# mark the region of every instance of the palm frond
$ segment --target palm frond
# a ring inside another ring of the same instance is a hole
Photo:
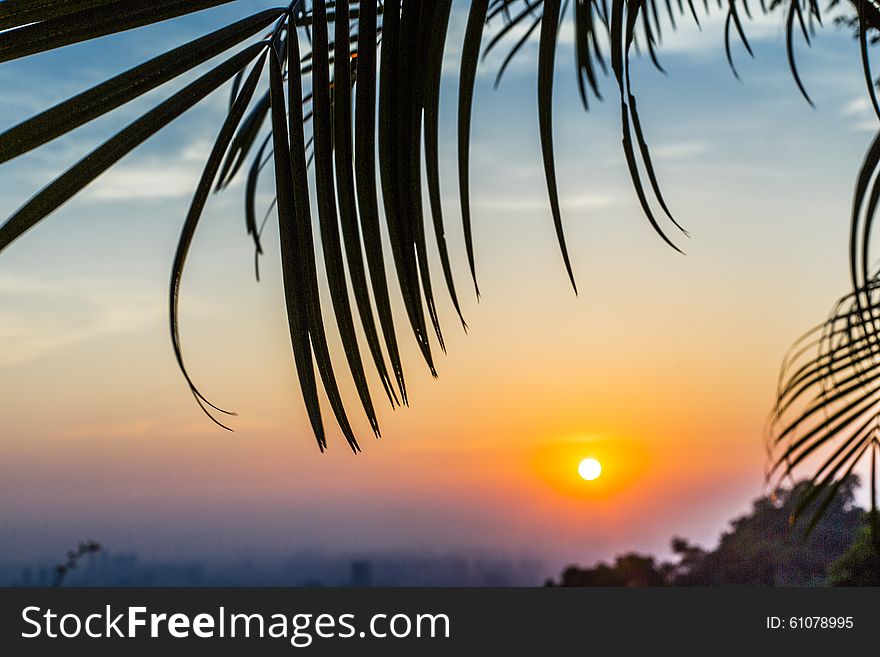
[[[177,314],[179,292],[187,257],[211,189],[220,191],[245,174],[245,227],[258,259],[263,250],[263,225],[273,212],[277,215],[286,308],[295,367],[309,420],[321,450],[327,445],[321,413],[318,377],[340,430],[354,452],[359,449],[341,394],[326,335],[331,320],[341,337],[346,364],[368,424],[379,435],[379,415],[371,397],[370,378],[374,373],[391,405],[409,402],[388,284],[399,286],[407,321],[429,370],[435,375],[434,344],[445,350],[427,232],[432,231],[447,297],[466,328],[449,253],[440,172],[440,95],[453,7],[452,0],[367,0],[336,2],[295,0],[285,7],[261,11],[151,59],[0,133],[0,164],[24,155],[204,65],[211,68],[118,133],[31,198],[0,227],[0,252],[74,196],[123,157],[230,80],[229,106],[185,217],[172,267],[169,314],[173,350],[187,385],[204,411],[216,422],[223,411],[199,391],[184,364]],[[602,98],[602,76],[613,75],[619,93],[623,152],[638,202],[657,235],[678,251],[679,225],[664,197],[638,109],[630,64],[633,54],[647,56],[660,71],[663,34],[710,11],[710,4],[667,0],[662,9],[655,0],[473,0],[467,10],[459,67],[457,139],[458,192],[465,249],[475,292],[479,297],[471,205],[470,148],[478,66],[485,53],[507,47],[496,81],[531,40],[537,41],[536,119],[550,210],[563,262],[574,287],[574,268],[565,240],[555,162],[553,104],[560,31],[568,20],[573,27],[576,82],[584,106]],[[232,0],[124,2],[120,0],[8,0],[0,3],[0,61],[8,61],[219,6]],[[785,12],[787,48],[794,81],[808,99],[794,60],[796,38],[808,43],[821,15],[816,0],[775,0],[761,10]],[[865,287],[867,251],[854,245],[855,317],[863,331],[880,320],[872,315],[875,301]],[[728,0],[716,10],[726,12],[725,47],[733,69],[732,35],[753,55],[745,27],[752,14],[746,0]],[[866,79],[870,82],[867,33],[880,27],[880,13],[872,0],[853,0]],[[794,371],[784,394],[799,400],[824,378],[824,360]],[[865,218],[858,223],[858,245],[866,244],[878,198],[875,186],[859,195]],[[274,197],[267,211],[258,207],[258,186],[267,169],[273,173]],[[333,312],[320,306],[317,252],[321,249]],[[880,159],[880,145],[870,151],[859,190],[868,189]],[[852,339],[851,358],[874,356],[875,338]],[[837,360],[827,367],[846,382],[840,389],[850,395],[852,365]],[[790,462],[835,427],[829,423],[787,455]],[[388,281],[382,239],[383,223],[389,237],[394,281]],[[842,414],[837,421],[855,422],[867,400]],[[358,346],[360,334],[366,339],[368,368]],[[312,212],[317,212],[318,235],[312,233]],[[784,430],[786,441],[805,426]]]
[[[156,23],[229,3],[235,0],[153,0],[135,3],[125,0],[110,2],[61,2],[58,7],[45,7],[49,3],[20,0],[16,2],[5,2],[0,5],[0,24],[9,27],[3,33],[0,42],[0,63]]]
[[[792,519],[794,523],[809,507],[814,511],[807,528],[809,533],[840,484],[854,469],[862,458],[880,449],[880,345],[876,339],[880,310],[880,276],[874,275],[862,289],[849,293],[838,301],[826,321],[803,336],[792,348],[782,365],[775,408],[771,416],[768,437],[768,451],[772,459],[767,475],[768,481],[793,475],[796,469],[815,462],[809,495],[799,502]],[[825,501],[814,508],[817,499]]]

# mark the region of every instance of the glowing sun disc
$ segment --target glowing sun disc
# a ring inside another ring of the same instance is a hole
[[[601,475],[602,467],[598,460],[594,458],[586,458],[581,461],[578,466],[578,472],[581,478],[587,481],[594,481]]]

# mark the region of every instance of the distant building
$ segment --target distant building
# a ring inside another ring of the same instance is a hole
[[[351,563],[351,586],[359,588],[368,588],[373,585],[372,570],[371,562],[364,560],[356,560]]]
[[[335,555],[305,553],[277,560],[265,558],[231,562],[215,562],[184,560],[171,562],[142,559],[136,554],[105,551],[85,556],[63,581],[66,587],[89,586],[289,586],[339,586],[363,588],[382,586],[539,586],[544,570],[538,561],[487,555],[449,554],[443,555],[412,552]],[[31,563],[4,563],[0,560],[0,586],[52,586],[56,564],[50,561]]]

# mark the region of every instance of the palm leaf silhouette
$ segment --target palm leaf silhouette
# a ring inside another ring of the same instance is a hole
[[[447,294],[465,327],[445,238],[449,223],[441,207],[439,103],[443,62],[450,35],[451,0],[296,1],[286,6],[264,10],[162,54],[0,133],[0,164],[22,156],[218,57],[223,61],[127,126],[37,193],[0,226],[0,251],[62,206],[125,155],[231,80],[229,108],[200,178],[182,228],[171,274],[169,313],[172,348],[185,380],[200,407],[218,424],[227,412],[202,395],[186,367],[180,345],[177,306],[186,261],[207,197],[245,172],[245,225],[259,259],[262,234],[255,192],[261,175],[274,173],[275,198],[262,221],[277,215],[285,299],[293,355],[304,402],[319,448],[326,448],[318,379],[351,450],[359,450],[339,389],[327,342],[327,324],[335,324],[361,407],[376,435],[380,431],[367,379],[375,372],[391,405],[409,402],[388,285],[400,288],[406,319],[428,368],[434,373],[434,344],[445,350],[429,256],[436,247]],[[531,38],[538,41],[536,112],[549,205],[564,266],[576,291],[575,270],[566,245],[556,179],[552,102],[560,30],[566,21],[573,23],[577,87],[585,108],[602,99],[602,77],[611,76],[619,94],[623,153],[638,202],[658,237],[678,251],[685,232],[665,201],[638,110],[629,61],[633,53],[645,55],[659,68],[662,33],[717,10],[725,15],[724,48],[734,74],[737,48],[753,56],[745,27],[754,9],[744,0],[665,1],[662,10],[656,0],[473,0],[468,7],[459,63],[457,146],[461,224],[474,291],[479,291],[470,202],[470,135],[476,76],[481,56],[499,47],[508,49],[495,83]],[[870,148],[857,186],[851,248],[853,289],[823,326],[800,343],[784,365],[773,423],[771,476],[787,473],[826,446],[833,448],[813,480],[826,492],[864,456],[880,448],[876,435],[880,340],[879,277],[868,275],[868,242],[879,197],[880,140]],[[219,6],[232,1],[8,0],[0,4],[0,63]],[[761,12],[778,12],[784,21],[789,64],[794,84],[812,104],[795,59],[798,42],[808,44],[823,18],[817,0],[761,0]],[[830,10],[857,33],[868,94],[880,115],[868,53],[872,32],[880,28],[880,10],[873,0],[833,1]],[[326,270],[332,309],[322,308],[318,292],[318,248]],[[387,280],[381,232],[389,234],[393,282]],[[360,353],[358,333],[362,332],[369,354]],[[317,214],[318,234],[313,234],[312,215]],[[428,203],[423,207],[423,171]]]
[[[808,332],[797,341],[781,366],[776,406],[771,416],[768,448],[772,457],[768,478],[791,475],[797,467],[812,458],[822,457],[812,479],[813,489],[796,509],[794,520],[819,496],[825,497],[806,530],[811,532],[842,481],[866,456],[870,456],[872,519],[876,514],[876,458],[880,445],[880,289],[880,273],[870,273],[870,235],[880,196],[880,181],[876,177],[880,164],[880,138],[879,134],[870,146],[857,181],[851,221],[850,242],[850,267],[852,291],[837,301],[825,322]]]

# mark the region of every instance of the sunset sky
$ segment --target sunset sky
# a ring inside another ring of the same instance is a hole
[[[500,58],[490,57],[481,67],[474,115],[472,181],[476,256],[482,299],[471,294],[455,184],[456,60],[467,3],[457,2],[442,96],[444,201],[456,280],[470,332],[464,334],[445,295],[440,305],[449,355],[438,357],[439,380],[432,380],[410,335],[401,330],[411,408],[390,410],[376,376],[370,380],[384,437],[374,440],[359,408],[333,331],[335,360],[364,451],[354,457],[325,410],[330,448],[323,456],[315,447],[297,385],[284,313],[276,229],[270,221],[260,284],[254,281],[252,244],[244,232],[242,180],[210,202],[182,283],[182,338],[191,373],[210,399],[238,412],[231,434],[201,415],[176,367],[166,325],[167,288],[173,252],[190,197],[227,105],[227,87],[169,127],[0,255],[0,552],[11,561],[53,557],[84,538],[164,560],[286,554],[312,548],[337,553],[391,550],[486,550],[539,557],[555,572],[569,561],[590,562],[630,548],[664,554],[674,533],[710,546],[726,523],[763,491],[764,423],[773,402],[779,362],[792,340],[824,317],[833,301],[847,289],[847,237],[852,188],[864,152],[876,126],[865,95],[856,40],[833,25],[820,31],[813,48],[798,47],[800,68],[818,109],[806,105],[789,76],[781,15],[746,23],[757,59],[735,44],[740,83],[724,61],[722,16],[704,22],[702,33],[685,20],[660,49],[667,77],[643,61],[634,62],[633,83],[666,198],[690,234],[680,256],[662,243],[640,212],[622,156],[615,82],[604,80],[605,102],[585,114],[576,95],[570,34],[560,46],[556,107],[558,170],[568,242],[580,295],[574,296],[558,253],[541,170],[535,94],[535,43],[520,56],[498,91],[491,89]],[[4,129],[146,58],[271,3],[242,3],[0,66],[0,124]],[[1,168],[0,217],[7,217],[40,187],[164,96],[162,90]],[[577,464],[590,455],[603,462],[603,476],[591,484],[577,479]]]

